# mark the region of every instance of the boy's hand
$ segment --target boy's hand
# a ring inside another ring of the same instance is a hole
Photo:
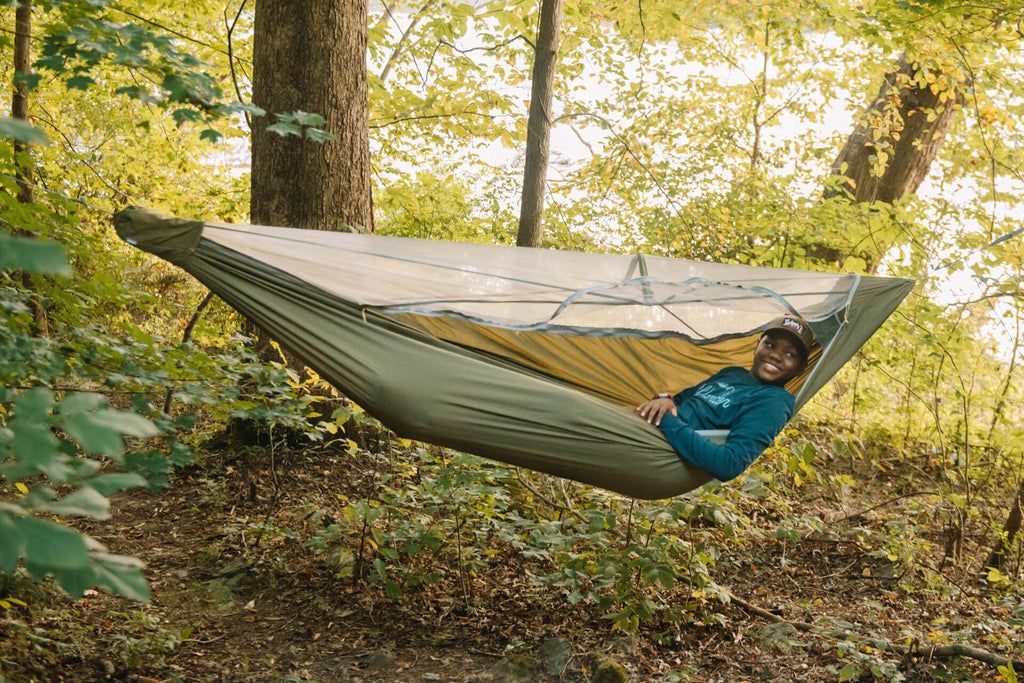
[[[660,422],[666,413],[670,413],[674,416],[678,416],[676,406],[674,402],[671,398],[657,398],[648,401],[634,409],[634,412],[649,423],[655,426],[660,426]]]

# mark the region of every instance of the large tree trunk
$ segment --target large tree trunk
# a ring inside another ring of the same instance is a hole
[[[947,84],[940,87],[941,72],[934,83],[922,83],[917,80],[920,65],[906,55],[902,55],[895,70],[886,74],[882,86],[849,137],[832,166],[831,175],[846,177],[846,181],[825,187],[823,199],[844,195],[854,202],[877,202],[892,203],[916,191],[927,175],[956,116],[960,96],[956,78],[946,77]],[[808,246],[808,255],[829,263],[841,263],[845,257],[856,255],[864,260],[870,272],[877,264],[877,255],[866,253],[853,254],[844,252],[833,245],[819,243]]]
[[[368,0],[329,1],[325,0],[257,0],[253,42],[253,103],[266,111],[268,115],[252,118],[251,223],[308,229],[373,231],[368,121],[368,93],[366,68]],[[333,137],[329,141],[317,142],[292,135],[283,137],[267,127],[275,122],[274,115],[298,111],[318,114],[326,120],[325,128]],[[269,436],[250,420],[233,420],[220,438],[256,443]],[[246,330],[255,340],[255,352],[267,362],[279,359],[267,335],[248,322]],[[302,358],[285,348],[285,360],[295,369],[305,365]]]
[[[267,111],[268,116],[254,118],[252,131],[251,218],[252,223],[312,229],[337,230],[348,226],[369,232],[373,227],[368,132],[368,96],[366,71],[367,27],[367,0],[325,1],[257,0],[254,31],[253,103]],[[321,143],[268,131],[274,114],[298,111],[320,114],[327,120],[325,128],[334,139]]]
[[[532,89],[528,125],[523,191],[517,241],[517,246],[538,247],[540,242],[545,190],[546,173],[549,157],[550,132],[552,123],[551,107],[554,75],[556,68],[563,0],[543,0],[535,50],[535,59],[532,76]]]
[[[920,66],[905,55],[900,59],[896,70],[887,74],[878,94],[854,129],[832,167],[832,175],[845,175],[853,184],[825,190],[825,198],[844,193],[856,202],[878,201],[892,203],[916,191],[927,175],[956,116],[958,91],[940,87],[934,83],[922,85],[915,78]],[[879,152],[888,156],[882,175],[875,177]]]

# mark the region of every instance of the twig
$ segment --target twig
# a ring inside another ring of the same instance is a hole
[[[224,49],[212,44],[198,39],[151,19],[147,18],[118,6],[113,6],[112,9],[167,33],[187,41],[220,53],[225,54]]]
[[[925,562],[915,559],[914,563],[940,576],[958,589],[966,596],[972,598],[978,598],[977,594],[968,590],[962,586],[956,581],[941,570],[933,567]]]
[[[516,467],[515,470],[517,479],[521,485],[529,491],[536,497],[551,507],[557,509],[562,510],[567,512],[571,512],[571,509],[549,499],[538,491],[522,478],[520,468]]]
[[[187,343],[190,339],[193,331],[202,313],[212,300],[214,296],[214,292],[210,291],[199,305],[185,328],[183,335],[182,344]],[[164,414],[170,415],[171,402],[173,394],[171,388],[167,389],[163,409]]]
[[[894,497],[855,513],[850,514],[832,521],[828,524],[836,524],[845,521],[850,518],[862,516],[870,512],[900,500],[911,497],[932,495],[931,496],[941,495],[937,492],[933,491],[922,491],[918,492],[913,492]]]
[[[269,430],[269,460],[273,493],[263,520],[263,522],[253,545],[255,549],[258,549],[267,527],[271,516],[276,511],[279,498],[280,488],[279,481],[276,470],[276,460],[274,442],[273,430],[274,425],[271,424]]]

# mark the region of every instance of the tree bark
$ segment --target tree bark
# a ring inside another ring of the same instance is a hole
[[[11,112],[12,117],[28,122],[30,92],[26,82],[17,78],[19,74],[27,75],[31,73],[31,54],[32,8],[31,0],[23,0],[17,7],[15,17],[14,54],[13,64],[15,73],[15,81],[13,85]],[[14,140],[13,147],[18,187],[17,201],[24,204],[30,204],[35,201],[33,185],[34,181],[34,172],[29,143]],[[30,293],[29,302],[33,315],[33,330],[35,334],[45,337],[49,336],[48,314],[40,299],[31,275],[23,272],[21,276],[23,288]],[[21,235],[34,236],[25,231],[17,230]]]
[[[14,69],[16,79],[19,74],[27,75],[31,73],[31,18],[32,9],[31,0],[23,0],[16,8],[14,46]],[[15,140],[14,147],[19,187],[18,200],[23,203],[32,203],[34,199],[32,184],[34,173],[27,154],[29,147],[27,143]],[[12,107],[12,117],[28,122],[29,98],[29,89],[27,83],[17,79],[13,86]]]
[[[1022,482],[1017,490],[1006,522],[1003,529],[1005,537],[999,539],[986,561],[984,566],[999,569],[1003,568],[1006,551],[1011,548],[1016,536],[1020,531],[1022,523],[1022,507],[1024,507],[1024,482]]]
[[[517,241],[517,246],[538,247],[540,242],[544,202],[546,174],[549,158],[549,147],[552,122],[551,107],[554,75],[556,68],[563,0],[543,0],[535,50],[535,60],[533,68],[531,101],[529,114],[522,199]]]
[[[959,93],[930,84],[922,85],[915,79],[920,66],[904,53],[894,71],[887,73],[879,92],[858,123],[834,163],[830,174],[846,176],[853,184],[825,190],[825,198],[843,194],[858,202],[878,201],[892,203],[916,191],[928,173],[956,116]],[[889,156],[881,176],[873,176],[879,151]],[[930,121],[929,112],[935,116]]]
[[[267,116],[254,118],[252,132],[251,223],[301,228],[331,230],[354,228],[370,232],[373,226],[368,123],[368,96],[366,66],[367,34],[367,0],[293,2],[286,0],[257,0],[254,30],[253,103],[268,112]],[[275,114],[295,111],[319,114],[326,119],[325,128],[334,138],[320,143],[267,130]]]
[[[369,141],[367,72],[366,68],[368,0],[327,1],[256,0],[253,39],[253,103],[268,112],[265,116],[253,117],[251,139],[252,149],[250,223],[308,229],[373,231]],[[318,114],[326,120],[325,129],[333,138],[319,142],[267,130],[275,121],[274,115],[298,111]],[[225,429],[226,438],[253,443],[270,436],[248,420],[232,420]],[[265,362],[280,360],[267,335],[247,321],[246,332],[255,339],[255,351]],[[288,349],[284,349],[285,358],[291,367],[302,368],[305,361]]]
[[[845,182],[829,183],[823,194],[823,200],[843,195],[854,203],[875,202],[892,203],[916,191],[927,175],[956,117],[961,96],[955,79],[947,76],[948,84],[941,88],[937,82],[922,84],[917,78],[921,66],[904,53],[893,71],[887,73],[878,93],[856,125],[833,164],[830,175],[845,177]],[[871,272],[877,263],[875,255],[864,253],[853,254],[844,252],[833,245],[819,243],[808,246],[808,255],[825,262],[838,263],[848,256],[856,255],[863,259]]]

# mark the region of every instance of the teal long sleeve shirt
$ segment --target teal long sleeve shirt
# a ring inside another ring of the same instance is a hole
[[[676,394],[673,398],[679,416],[669,413],[663,416],[660,427],[670,444],[687,461],[704,469],[723,482],[737,477],[770,445],[792,416],[795,408],[795,397],[781,387],[759,383],[746,368],[727,367],[701,383]],[[730,429],[725,445],[718,445],[695,432],[704,429]]]

